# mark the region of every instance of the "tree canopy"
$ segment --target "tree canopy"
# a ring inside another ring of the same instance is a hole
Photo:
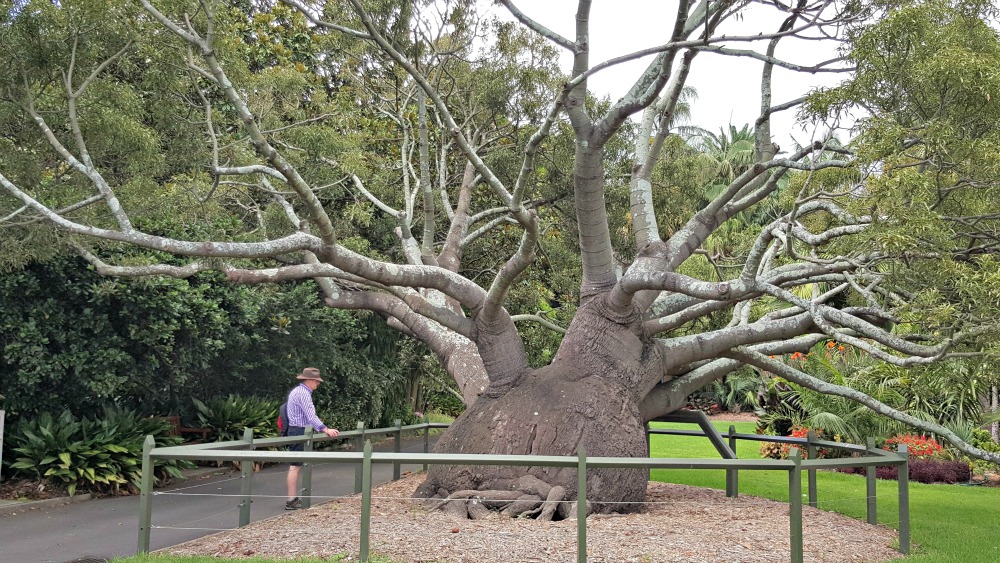
[[[997,460],[943,426],[887,405],[837,379],[808,373],[776,357],[830,340],[900,369],[994,352],[1000,277],[996,256],[1000,43],[990,2],[929,0],[796,3],[675,2],[672,20],[645,50],[608,61],[591,61],[590,0],[579,1],[570,37],[550,30],[510,0],[500,0],[513,22],[484,19],[474,1],[224,2],[220,1],[52,2],[39,0],[6,4],[0,39],[13,70],[0,78],[0,222],[7,268],[60,250],[78,253],[104,275],[179,277],[220,270],[233,283],[253,284],[315,279],[326,307],[372,311],[434,352],[470,407],[438,445],[443,451],[570,452],[580,445],[602,455],[641,455],[643,423],[683,407],[685,396],[746,365],[948,438],[967,454]],[[760,64],[761,80],[739,88],[760,93],[760,114],[751,126],[707,138],[708,158],[675,134],[690,69],[722,55]],[[850,138],[830,137],[791,149],[773,143],[772,116],[783,111],[834,125],[847,113],[858,119]],[[600,70],[637,58],[649,63],[620,100],[600,99],[588,92],[588,79]],[[501,488],[519,478],[507,468],[485,476],[442,467],[429,475],[427,494],[464,488]],[[787,94],[776,87],[775,68],[807,73],[839,73],[844,81],[834,88]],[[794,40],[833,42],[841,55],[826,61],[783,60],[777,45]],[[601,486],[619,502],[641,497],[639,474],[609,471]],[[743,14],[752,7],[769,13],[769,28],[745,29]],[[529,469],[531,475],[554,486],[572,481],[566,472]],[[560,50],[573,57],[567,73],[557,66]],[[146,248],[140,255],[119,252],[122,245]]]

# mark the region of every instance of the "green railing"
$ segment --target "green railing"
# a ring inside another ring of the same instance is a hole
[[[149,551],[152,513],[152,470],[154,459],[240,462],[242,481],[239,526],[249,524],[254,462],[305,462],[302,472],[304,505],[309,506],[311,491],[311,463],[348,463],[356,466],[355,492],[362,495],[359,560],[368,561],[371,512],[372,464],[392,464],[394,480],[399,478],[401,464],[472,465],[576,467],[578,478],[577,505],[577,560],[586,562],[586,472],[588,468],[717,469],[727,471],[727,494],[738,495],[738,472],[742,470],[786,471],[788,475],[790,518],[790,559],[797,563],[803,562],[802,501],[802,472],[807,471],[809,504],[816,506],[815,470],[845,467],[899,465],[899,552],[909,553],[908,458],[904,444],[896,454],[875,448],[870,441],[868,447],[835,442],[735,433],[733,426],[727,435],[719,434],[703,415],[682,413],[671,418],[708,425],[712,431],[649,429],[648,434],[707,436],[722,450],[730,451],[719,459],[587,457],[582,446],[576,456],[493,455],[479,454],[428,454],[430,428],[446,428],[448,424],[430,423],[385,428],[365,429],[360,422],[357,430],[344,432],[334,439],[308,429],[304,436],[254,440],[248,428],[242,440],[204,444],[155,448],[152,437],[147,437],[144,448],[140,501],[137,552],[144,553]],[[735,457],[735,442],[741,439],[795,444],[787,460],[756,459],[740,460]],[[315,442],[346,439],[363,446],[352,452],[313,451]],[[404,433],[423,431],[424,453],[400,453],[401,437]],[[866,455],[862,457],[835,459],[813,459],[816,447],[839,448]],[[868,523],[876,523],[875,470],[868,470]],[[394,452],[372,452],[370,437],[394,436]],[[259,451],[255,448],[293,445],[304,443],[304,452]],[[806,446],[810,459],[802,459],[799,446]]]

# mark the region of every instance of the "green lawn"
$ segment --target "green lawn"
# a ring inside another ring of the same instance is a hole
[[[910,482],[911,537],[912,553],[906,562],[985,562],[1000,561],[1000,542],[995,538],[1000,526],[1000,489],[954,485],[929,485]],[[865,518],[865,477],[821,471],[817,475],[818,507],[861,519]],[[651,452],[654,457],[701,458],[720,457],[707,439],[696,437],[653,435]],[[786,473],[767,471],[741,471],[739,475],[740,493],[787,501],[788,490]],[[725,472],[701,470],[653,470],[651,478],[657,481],[725,489]],[[878,513],[880,523],[896,528],[898,520],[897,482],[879,480],[877,485]],[[739,441],[737,455],[741,458],[758,458],[759,443]],[[694,429],[693,425],[665,423],[654,423],[654,427],[684,429]],[[735,423],[738,433],[754,433],[754,423]],[[729,423],[720,422],[715,425],[723,432],[729,429]],[[806,479],[803,475],[803,495],[806,488]]]

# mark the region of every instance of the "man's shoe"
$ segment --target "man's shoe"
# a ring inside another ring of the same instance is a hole
[[[302,508],[301,500],[297,496],[291,500],[285,502],[285,510],[297,510]]]

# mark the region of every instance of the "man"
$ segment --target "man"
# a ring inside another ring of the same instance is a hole
[[[334,428],[328,428],[317,416],[311,395],[323,381],[317,368],[306,367],[296,378],[302,382],[289,393],[287,404],[288,436],[299,436],[304,435],[306,426],[311,426],[317,431],[322,432],[331,437],[339,436],[339,431]],[[287,500],[285,506],[285,510],[296,510],[303,506],[297,495],[297,489],[300,469],[303,464],[299,462],[291,462],[287,476]],[[291,447],[289,451],[304,451],[304,444],[300,443]]]

